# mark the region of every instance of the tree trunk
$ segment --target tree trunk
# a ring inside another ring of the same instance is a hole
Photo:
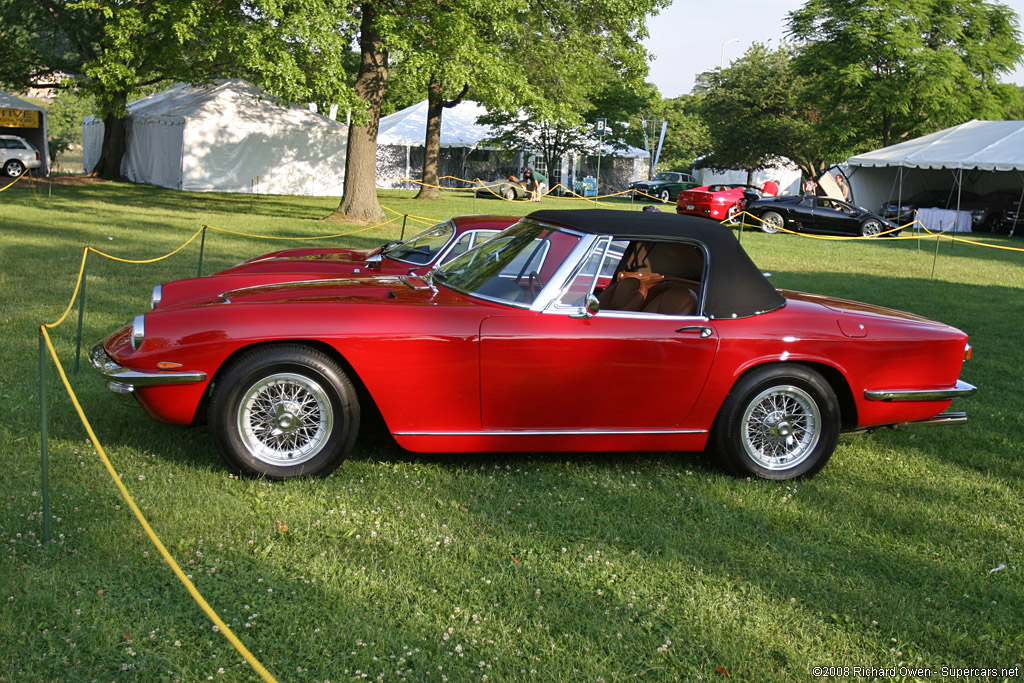
[[[443,97],[443,86],[435,79],[431,79],[428,88],[428,108],[426,126],[425,151],[422,183],[416,199],[439,199],[438,176],[441,126],[444,106]]]
[[[104,134],[100,156],[92,173],[98,177],[109,180],[117,180],[122,178],[121,167],[123,158],[126,152],[126,117],[112,114],[107,114],[104,119]],[[128,96],[128,92],[119,92],[114,95],[115,102],[120,101],[122,105],[121,111],[126,111],[126,105]]]
[[[443,87],[436,78],[432,78],[428,86],[428,110],[426,126],[424,167],[421,188],[415,199],[439,199],[439,161],[441,126],[444,108],[450,108],[462,102],[468,91],[468,84],[464,86],[460,95],[452,100],[444,101],[443,96]]]
[[[378,222],[386,217],[378,202],[375,183],[377,140],[381,107],[388,73],[388,56],[376,24],[377,10],[374,2],[364,2],[361,6],[362,13],[360,39],[361,57],[360,66],[354,89],[357,96],[367,102],[369,120],[364,125],[351,125],[349,129],[343,197],[335,213],[355,221]]]

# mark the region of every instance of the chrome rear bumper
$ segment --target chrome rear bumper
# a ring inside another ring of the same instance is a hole
[[[924,420],[903,422],[857,429],[843,432],[843,434],[864,434],[883,429],[897,429],[910,427],[933,426],[939,426],[963,424],[967,423],[967,417],[966,412],[946,412]]]
[[[865,390],[865,399],[869,400],[889,402],[916,401],[942,401],[969,396],[977,392],[977,387],[958,379],[955,388],[936,390]]]

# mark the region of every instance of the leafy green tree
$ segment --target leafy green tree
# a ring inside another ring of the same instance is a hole
[[[799,52],[796,61],[798,71],[814,81],[816,108],[826,129],[849,147],[869,148],[879,144],[886,146],[903,137],[922,135],[973,118],[999,118],[1015,98],[1013,87],[998,82],[1001,75],[1011,72],[1021,60],[1022,50],[1018,25],[1013,12],[1002,3],[977,0],[893,0],[883,3],[867,0],[810,0],[789,15],[789,30]]]
[[[636,84],[646,72],[646,53],[639,42],[646,33],[646,18],[668,0],[600,0],[582,5],[565,0],[529,4],[518,0],[482,0],[446,3],[409,0],[391,8],[386,16],[369,16],[375,11],[371,3],[361,3],[359,11],[362,19],[360,43],[366,74],[359,96],[368,104],[369,124],[365,129],[355,126],[350,131],[345,193],[338,211],[352,218],[371,220],[380,217],[371,170],[376,159],[375,139],[388,71],[388,58],[392,54],[408,71],[419,74],[430,103],[425,179],[437,179],[436,150],[444,104],[452,104],[469,91],[491,110],[511,118],[528,111],[536,123],[551,124],[549,131],[563,131],[582,125],[590,96],[596,89],[594,82],[607,72],[609,64],[620,79]],[[373,40],[365,41],[366,32],[373,31]]]
[[[658,170],[691,170],[695,159],[709,151],[709,133],[700,113],[700,97],[692,95],[684,95],[677,98],[661,99],[659,95],[642,108],[632,122],[628,142],[635,147],[644,148],[646,144],[653,155],[656,151],[663,121],[667,123],[665,139],[659,160]],[[647,141],[644,140],[643,121],[647,121]]]
[[[695,90],[700,97],[700,114],[708,129],[711,152],[703,161],[704,165],[717,169],[741,168],[747,170],[749,183],[755,170],[766,167],[782,156],[793,157],[803,138],[813,135],[801,102],[803,83],[792,68],[791,50],[785,45],[773,51],[764,44],[755,42],[742,57],[726,68],[709,71],[698,76]]]

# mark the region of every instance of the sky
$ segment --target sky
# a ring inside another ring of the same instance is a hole
[[[805,4],[799,0],[730,0],[726,3],[715,3],[708,0],[676,0],[648,23],[650,37],[643,42],[653,57],[648,80],[658,87],[663,97],[674,98],[691,92],[697,74],[720,66],[723,58],[726,66],[731,60],[741,57],[754,41],[768,43],[770,47],[776,47],[784,36],[788,13]],[[1017,12],[1019,24],[1024,13],[1024,0],[1003,0],[1003,4]],[[1005,77],[1006,82],[1024,85],[1024,67]]]

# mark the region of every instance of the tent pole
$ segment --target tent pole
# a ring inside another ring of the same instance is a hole
[[[1024,204],[1024,172],[1019,172],[1022,180],[1022,194],[1018,201],[1018,205],[1014,215],[1014,220],[1009,233],[1009,236],[1014,236],[1021,209],[1022,204]]]

